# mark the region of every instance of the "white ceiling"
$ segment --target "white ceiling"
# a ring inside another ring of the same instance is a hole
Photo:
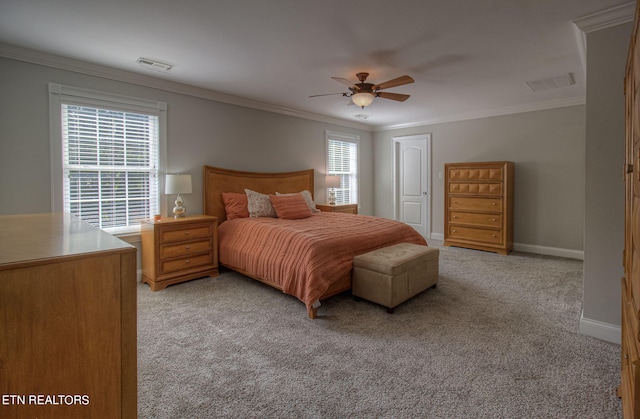
[[[581,20],[588,25],[601,19],[631,21],[634,5],[625,0],[176,0],[0,0],[0,42],[7,44],[204,88],[226,95],[236,96],[276,109],[364,123],[375,129],[502,114],[585,102],[585,57],[583,37],[572,21],[598,12],[598,16]],[[408,73],[416,83],[386,90],[412,95],[405,103],[379,99],[365,109],[347,105],[349,99],[337,95],[313,98],[309,95],[346,92],[346,87],[331,79],[332,75],[356,81],[356,72],[370,72],[369,82],[382,82]],[[524,82],[571,73],[576,82],[573,86],[533,93]],[[174,65],[169,75],[142,69],[135,61],[142,56]],[[363,122],[354,117],[365,113],[369,119]]]

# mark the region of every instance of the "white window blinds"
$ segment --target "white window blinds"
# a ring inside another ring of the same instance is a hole
[[[336,201],[337,204],[352,204],[358,202],[358,145],[356,137],[352,140],[341,138],[335,135],[328,134],[327,139],[327,154],[328,166],[327,174],[339,176],[341,180],[340,187],[335,189]]]
[[[111,232],[120,232],[138,229],[140,220],[152,217],[159,209],[158,177],[159,163],[159,117],[154,115],[82,105],[62,103],[61,107],[64,211],[76,215],[95,226]]]

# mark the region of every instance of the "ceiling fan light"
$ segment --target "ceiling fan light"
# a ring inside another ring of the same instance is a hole
[[[370,93],[365,92],[363,93],[356,93],[351,96],[353,103],[363,108],[371,104],[373,101],[375,97],[374,95]]]

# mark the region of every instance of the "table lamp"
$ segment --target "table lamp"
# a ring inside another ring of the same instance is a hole
[[[336,200],[334,188],[336,188],[340,187],[341,180],[340,176],[326,176],[325,183],[326,188],[331,188],[329,192],[329,205],[334,205],[336,204]]]
[[[177,194],[177,197],[175,201],[175,206],[173,209],[174,218],[185,217],[186,209],[183,205],[184,201],[179,194],[185,194],[192,193],[192,179],[190,174],[167,174],[165,181],[165,194],[170,195]]]

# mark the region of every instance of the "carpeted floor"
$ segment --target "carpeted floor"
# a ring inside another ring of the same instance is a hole
[[[295,298],[228,270],[218,277],[195,280],[152,293],[146,285],[138,285],[138,350],[139,418],[599,418],[621,418],[621,404],[615,393],[619,382],[619,346],[578,334],[582,292],[582,261],[514,253],[508,257],[465,249],[440,247],[440,284],[400,306],[390,316],[383,308],[365,301],[355,302],[348,292],[324,301],[316,320],[307,319],[305,307]]]

